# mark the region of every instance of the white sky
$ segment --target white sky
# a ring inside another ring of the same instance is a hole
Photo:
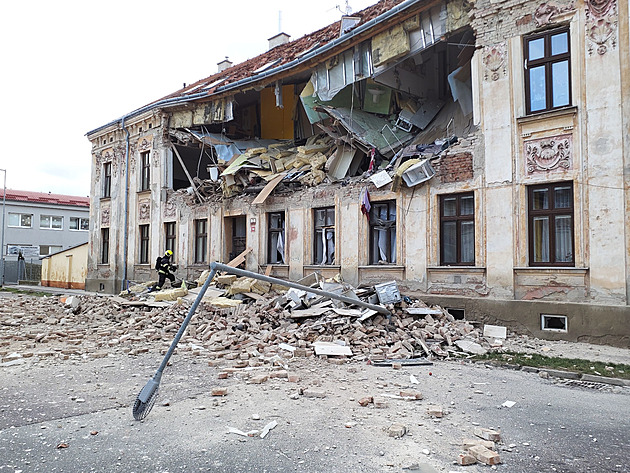
[[[313,2],[301,0],[239,0],[228,2],[193,0],[110,0],[103,2],[68,0],[20,0],[3,3],[0,27],[0,89],[2,96],[0,115],[0,131],[3,145],[0,151],[0,169],[6,169],[7,188],[12,189],[87,196],[89,192],[91,149],[86,133],[150,102],[217,71],[217,64],[227,55],[235,64],[267,51],[267,39],[279,32],[279,18],[283,29],[293,40],[338,20],[345,9],[345,0],[324,0]],[[358,12],[378,0],[349,0],[352,12]],[[0,189],[4,176],[0,172]]]

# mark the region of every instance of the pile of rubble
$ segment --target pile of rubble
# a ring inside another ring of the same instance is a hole
[[[479,329],[468,322],[456,320],[446,311],[439,307],[428,307],[420,301],[407,298],[388,306],[391,312],[389,316],[370,311],[343,307],[337,301],[313,299],[308,310],[297,304],[288,291],[280,294],[277,286],[258,286],[258,293],[234,291],[233,287],[243,287],[243,278],[231,279],[231,284],[212,288],[199,306],[177,349],[212,358],[237,359],[246,364],[258,357],[279,354],[296,356],[327,355],[376,360],[392,360],[424,357],[430,359],[461,355],[463,350],[473,353],[484,352],[490,346]],[[187,314],[195,293],[171,302],[155,302],[150,298],[131,300],[111,296],[33,297],[8,298],[0,311],[0,353],[4,357],[15,351],[25,356],[80,355],[99,356],[106,349],[132,354],[141,353],[156,345],[164,347],[169,345]]]

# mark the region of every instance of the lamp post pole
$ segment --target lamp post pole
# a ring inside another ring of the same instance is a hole
[[[0,267],[0,287],[4,287],[5,273],[5,253],[4,240],[6,221],[6,214],[5,210],[6,206],[6,169],[0,169],[0,171],[4,172],[3,198],[2,213],[2,225],[0,243],[1,266]]]

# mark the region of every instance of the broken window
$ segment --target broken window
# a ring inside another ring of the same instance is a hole
[[[80,230],[81,231],[85,231],[89,230],[89,220],[88,218],[76,217],[70,217],[69,228],[69,230],[74,231]]]
[[[212,154],[212,148],[207,146],[203,142],[199,143],[189,143],[189,145],[172,145],[174,157],[172,167],[173,165],[173,189],[175,190],[188,188],[193,186],[193,179],[205,180],[210,179],[210,173],[208,169],[209,165],[216,165],[216,159]]]
[[[140,190],[142,191],[149,190],[150,186],[150,152],[149,151],[141,153],[141,183]]]
[[[235,258],[246,250],[246,216],[229,217],[225,219],[226,235],[231,235],[231,240],[226,241],[227,246],[226,251],[228,255],[228,259],[231,260]]]
[[[526,110],[528,114],[553,109],[570,105],[571,101],[570,80],[570,65],[569,32],[568,28],[562,28],[526,37],[524,41],[525,57],[525,82]]]
[[[268,264],[285,264],[285,216],[284,212],[268,213]]]
[[[42,215],[40,217],[40,229],[54,229],[59,230],[63,229],[63,217],[60,216]]]
[[[176,243],[176,222],[168,222],[164,224],[165,240],[165,250],[169,250],[175,253]]]
[[[393,264],[397,262],[396,255],[396,202],[394,201],[372,203],[369,216],[370,228],[370,264]]]
[[[109,228],[101,228],[101,243],[100,260],[100,264],[109,264]]]
[[[531,186],[528,189],[529,204],[528,211],[529,226],[528,231],[529,240],[530,266],[574,266],[573,238],[573,185],[570,181],[560,183]]]
[[[8,213],[8,226],[11,227],[32,228],[32,214],[12,213]]]
[[[331,265],[335,263],[335,207],[322,208],[314,209],[314,264],[323,265]]]
[[[440,197],[440,206],[441,236],[440,243],[441,265],[474,265],[475,260],[474,223],[474,193],[469,193],[444,195]]]
[[[140,225],[139,228],[140,237],[140,241],[139,264],[149,264],[149,241],[150,229],[148,224],[144,225]]]
[[[102,197],[107,198],[111,197],[111,162],[103,163],[103,190]]]
[[[194,263],[202,263],[206,262],[207,248],[207,241],[208,237],[207,230],[207,219],[196,219],[194,222]]]

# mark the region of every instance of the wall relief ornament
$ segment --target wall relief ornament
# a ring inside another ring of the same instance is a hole
[[[101,211],[101,226],[104,227],[109,227],[110,225],[110,209],[108,208],[103,208]]]
[[[537,27],[540,27],[552,23],[552,19],[556,16],[567,12],[575,10],[575,4],[572,2],[566,5],[559,5],[553,2],[546,2],[541,4],[536,10],[533,16]]]
[[[96,183],[100,180],[101,174],[101,168],[103,160],[102,153],[100,152],[94,154],[94,159],[95,179]]]
[[[150,202],[149,200],[143,200],[139,202],[139,220],[142,221],[146,221],[150,219],[150,213],[151,209]]]
[[[490,79],[494,81],[498,80],[501,76],[507,76],[506,68],[507,50],[506,43],[500,43],[492,46],[485,46],[483,54],[483,63],[485,67],[484,76],[485,81]]]
[[[152,154],[152,159],[153,167],[157,168],[159,165],[159,154],[157,150],[154,150]]]
[[[176,215],[176,208],[175,204],[171,201],[170,201],[166,203],[166,204],[163,211],[164,217],[175,217]]]
[[[618,23],[617,4],[617,0],[586,0],[586,31],[589,55],[592,55],[595,49],[599,55],[603,55],[607,52],[609,47],[616,48],[616,43],[617,39],[616,35]]]
[[[572,134],[567,134],[535,140],[531,140],[524,143],[526,159],[526,168],[528,174],[551,171],[560,168],[564,170],[572,168]]]
[[[151,143],[145,138],[143,138],[138,147],[139,151],[145,151],[151,148]]]

